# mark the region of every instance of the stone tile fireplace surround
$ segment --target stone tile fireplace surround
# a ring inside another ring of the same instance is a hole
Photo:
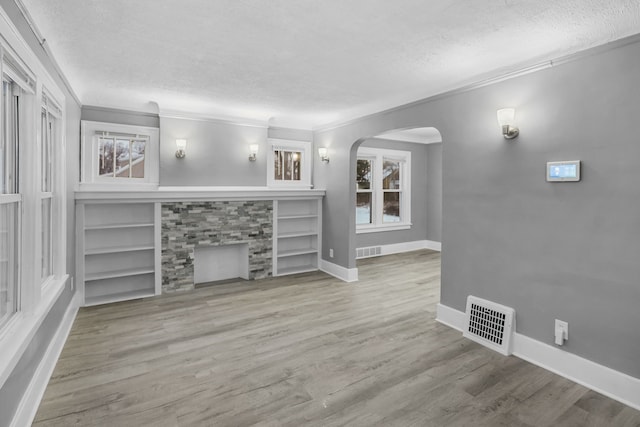
[[[161,214],[162,292],[167,293],[194,289],[194,253],[196,247],[244,243],[248,244],[249,280],[271,277],[272,271],[273,204],[271,200],[257,201],[210,201],[162,203]]]

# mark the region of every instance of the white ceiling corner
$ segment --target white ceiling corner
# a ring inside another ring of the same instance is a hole
[[[287,127],[313,128],[366,115],[453,89],[487,76],[501,74],[640,33],[640,3],[636,0],[472,0],[394,0],[242,0],[63,0],[22,0],[82,104],[151,112],[161,109],[214,117],[235,117]]]

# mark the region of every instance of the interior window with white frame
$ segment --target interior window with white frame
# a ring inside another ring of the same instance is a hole
[[[311,142],[283,140],[279,139],[268,139],[268,145],[269,149],[267,159],[267,185],[271,187],[293,187],[310,188],[311,184]]]
[[[6,324],[19,308],[19,293],[20,277],[18,267],[20,263],[20,246],[21,228],[20,217],[22,198],[20,191],[18,179],[19,173],[19,113],[19,94],[20,88],[7,76],[2,77],[2,102],[0,106],[0,231],[0,328]]]
[[[411,227],[411,198],[410,183],[411,153],[406,151],[360,147],[358,151],[356,167],[356,229],[358,233],[407,229]]]
[[[82,121],[83,144],[82,149],[82,174],[81,181],[83,186],[108,188],[117,187],[141,188],[156,187],[159,183],[159,129],[155,128],[86,121]]]

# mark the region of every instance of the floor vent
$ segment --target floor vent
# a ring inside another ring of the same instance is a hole
[[[466,323],[463,335],[468,338],[503,354],[509,356],[512,352],[512,339],[515,328],[515,310],[496,303],[471,296],[467,298],[466,315]]]
[[[357,248],[356,251],[356,259],[366,258],[370,257],[379,256],[381,255],[381,246],[374,246],[372,247]]]

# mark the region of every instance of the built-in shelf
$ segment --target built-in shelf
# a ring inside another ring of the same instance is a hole
[[[278,239],[282,239],[299,237],[310,236],[314,236],[318,234],[316,231],[301,231],[299,232],[292,232],[279,234],[277,237]]]
[[[113,278],[128,277],[132,276],[145,274],[154,273],[154,267],[143,267],[141,268],[128,269],[120,270],[115,270],[103,272],[86,274],[85,277],[85,282],[88,281],[100,280],[104,279]]]
[[[321,206],[321,199],[313,198],[314,199],[280,200],[275,202],[274,210],[275,214],[274,229],[275,234],[274,245],[274,275],[285,275],[318,270],[320,252]]]
[[[106,247],[90,249],[85,249],[85,255],[95,255],[113,253],[132,252],[136,251],[151,250],[155,249],[153,245],[142,245],[140,246],[126,246]]]
[[[278,219],[279,220],[302,219],[311,218],[318,218],[318,215],[316,214],[307,214],[303,215],[295,215],[279,216]]]
[[[76,201],[77,233],[77,252],[76,262],[79,286],[83,291],[85,305],[93,305],[144,297],[159,294],[161,278],[160,267],[160,204],[154,202],[120,203],[115,201],[103,202]]]
[[[316,264],[308,264],[310,265],[305,265],[292,267],[280,268],[278,271],[278,275],[286,275],[303,273],[307,272],[316,271],[318,268]]]
[[[151,292],[147,290],[140,290],[138,291],[123,292],[105,295],[87,298],[85,301],[85,306],[91,306],[137,299],[155,296],[155,292]]]
[[[84,230],[103,230],[112,229],[133,228],[150,227],[154,227],[154,223],[138,223],[140,224],[132,223],[125,224],[112,224],[96,225],[86,226]]]
[[[281,258],[294,256],[308,254],[313,254],[318,252],[318,250],[314,248],[305,248],[307,249],[302,249],[283,251],[279,251],[278,253],[278,257]]]

